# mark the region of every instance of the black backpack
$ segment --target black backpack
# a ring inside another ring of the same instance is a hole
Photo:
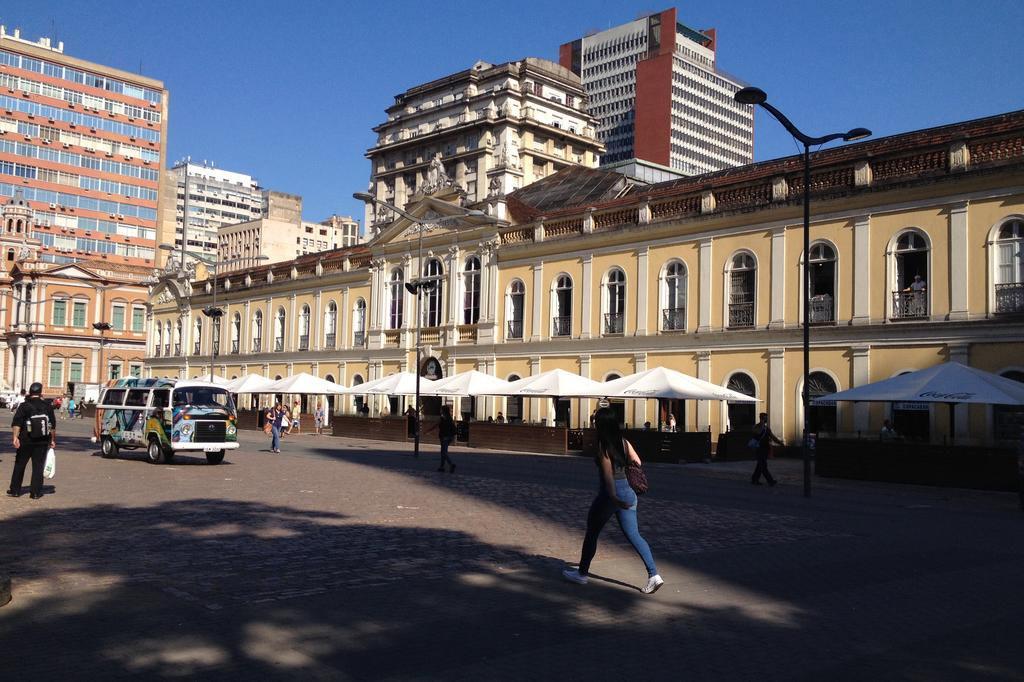
[[[35,413],[31,415],[27,418],[27,430],[29,438],[34,441],[47,440],[50,436],[50,422],[49,417],[43,405],[37,405],[33,404],[31,408]],[[41,401],[31,401],[35,403]]]

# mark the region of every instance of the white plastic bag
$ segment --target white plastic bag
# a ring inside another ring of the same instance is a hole
[[[44,469],[43,472],[45,477],[50,479],[54,478],[56,469],[55,453],[52,447],[47,451]]]

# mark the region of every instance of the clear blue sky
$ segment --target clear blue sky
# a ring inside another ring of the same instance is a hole
[[[562,2],[523,0],[503,4],[487,3],[238,0],[233,2],[195,0],[99,2],[48,0],[3,0],[0,23],[20,27],[28,38],[51,34],[64,41],[67,54],[161,79],[170,90],[169,162],[187,155],[255,176],[263,186],[303,195],[305,218],[319,220],[334,212],[362,217],[361,207],[350,195],[367,187],[370,165],[362,154],[375,142],[371,127],[381,122],[394,95],[412,86],[471,66],[478,58],[495,63],[533,56],[557,60],[557,46],[594,29],[604,29],[673,5],[601,0]],[[1022,0],[863,0],[857,3],[831,1],[691,0],[678,3],[680,21],[696,28],[718,28],[718,67],[768,91],[772,102],[809,134],[822,134],[862,126],[884,135],[1024,108],[1024,52],[1020,38],[1024,9]],[[774,121],[759,111],[755,134],[755,157],[760,160],[796,153],[793,141]]]

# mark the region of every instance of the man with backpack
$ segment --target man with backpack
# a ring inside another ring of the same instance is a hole
[[[41,395],[43,388],[41,383],[35,382],[30,386],[27,399],[18,407],[12,422],[13,444],[16,450],[15,464],[10,486],[7,496],[20,497],[22,483],[28,460],[32,459],[32,472],[30,488],[30,499],[39,499],[42,495],[43,472],[48,448],[56,447],[56,420],[51,405],[42,400]]]

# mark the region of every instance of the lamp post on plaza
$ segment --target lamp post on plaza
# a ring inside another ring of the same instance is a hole
[[[99,374],[99,383],[101,386],[104,382],[103,375],[105,374],[104,369],[104,358],[105,336],[105,332],[110,330],[112,326],[109,322],[101,321],[92,324],[92,328],[100,332],[99,349],[99,366],[98,370]]]
[[[355,199],[368,203],[381,206],[408,220],[417,226],[417,257],[420,276],[404,284],[405,289],[416,297],[416,321],[415,338],[416,360],[415,405],[414,457],[419,457],[421,432],[421,406],[420,383],[422,358],[421,329],[422,325],[421,310],[421,292],[436,289],[440,276],[426,277],[423,271],[422,253],[423,233],[448,220],[467,217],[480,218],[492,223],[497,222],[494,218],[477,209],[466,209],[459,207],[461,213],[455,216],[425,220],[417,217],[394,205],[377,199],[369,193],[357,192],[352,195]]]
[[[222,317],[224,312],[221,308],[217,307],[217,283],[219,266],[231,265],[243,261],[262,261],[269,260],[269,256],[261,255],[240,257],[223,261],[203,255],[182,250],[181,254],[189,256],[205,265],[211,269],[213,276],[212,304],[202,309],[202,313],[211,320],[211,339],[210,382],[213,382],[214,368],[219,348],[219,321]],[[163,250],[172,252],[177,250],[174,246],[167,244],[161,244],[159,248]]]
[[[862,139],[872,135],[871,131],[865,128],[854,128],[844,133],[834,133],[817,137],[807,135],[798,129],[784,114],[767,102],[767,94],[761,89],[754,87],[747,87],[735,92],[734,99],[741,104],[760,105],[776,118],[791,135],[803,145],[803,254],[804,262],[802,287],[803,333],[803,385],[801,395],[803,410],[802,456],[803,460],[803,485],[805,498],[811,496],[811,476],[809,438],[809,384],[810,362],[809,358],[810,340],[810,287],[811,281],[809,259],[810,237],[810,146],[821,145],[834,140],[852,141]]]

